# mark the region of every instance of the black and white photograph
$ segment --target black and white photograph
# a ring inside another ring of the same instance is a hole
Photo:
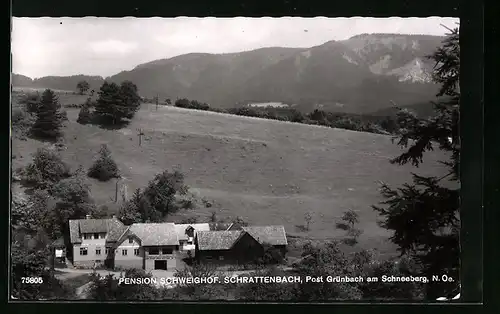
[[[259,17],[210,17],[142,18],[68,17],[12,18],[11,45],[11,179],[9,300],[28,301],[219,301],[252,302],[415,301],[447,302],[460,299],[460,136],[459,132],[460,70],[459,17]]]

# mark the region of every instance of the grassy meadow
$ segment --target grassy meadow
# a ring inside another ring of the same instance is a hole
[[[446,171],[437,161],[444,157],[437,152],[430,154],[419,169],[409,166],[391,165],[388,160],[402,152],[388,136],[293,123],[169,107],[159,107],[157,111],[153,104],[143,104],[130,125],[121,130],[106,130],[93,125],[81,125],[76,122],[79,109],[65,108],[69,119],[64,130],[66,148],[61,153],[63,159],[75,169],[81,164],[86,170],[92,164],[101,144],[107,144],[124,178],[130,196],[136,188],[142,188],[156,174],[166,169],[179,169],[184,173],[186,182],[197,197],[209,200],[213,204],[209,209],[204,206],[169,217],[168,221],[177,221],[184,216],[199,216],[201,221],[208,218],[213,210],[219,218],[240,216],[251,224],[283,224],[291,238],[309,238],[319,240],[344,237],[345,231],[334,228],[345,210],[352,209],[358,212],[360,221],[357,227],[365,232],[359,238],[361,248],[376,248],[383,254],[393,253],[395,249],[388,239],[389,234],[377,225],[378,216],[370,207],[381,200],[378,188],[378,180],[394,186],[410,181],[412,171],[421,174],[438,176]],[[12,143],[13,169],[28,164],[37,148],[48,144],[29,139],[23,140],[14,138]],[[112,212],[120,205],[114,203],[115,179],[105,183],[89,178],[92,188],[92,195],[98,204],[107,204]],[[62,93],[59,98],[62,104],[83,103],[87,96]],[[305,231],[299,227],[305,223],[304,216],[309,211],[312,215],[310,230]],[[139,146],[138,128],[143,130],[142,146]]]

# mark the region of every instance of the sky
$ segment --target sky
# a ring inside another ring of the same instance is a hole
[[[459,22],[458,18],[437,17],[421,18],[327,18],[323,17],[309,18],[292,17],[274,18],[192,18],[188,17],[168,18],[107,18],[95,17],[73,18],[14,18],[12,22],[12,72],[35,78],[46,76],[65,76],[83,74],[107,77],[125,70],[130,70],[140,64],[159,59],[163,59],[194,52],[215,53],[227,53],[245,51],[266,47],[298,47],[305,48],[319,45],[332,40],[343,40],[359,34],[368,33],[390,33],[443,35],[448,31],[439,24],[452,28]]]

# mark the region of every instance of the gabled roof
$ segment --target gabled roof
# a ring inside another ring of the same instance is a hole
[[[175,224],[175,227],[177,234],[179,240],[186,240],[189,238],[186,234],[186,229],[190,227],[194,228],[195,232],[202,231],[209,231],[210,227],[209,223],[196,223],[192,224]]]
[[[284,226],[280,225],[274,226],[260,226],[242,227],[242,230],[214,231],[201,231],[197,232],[197,238],[198,248],[201,250],[227,250],[232,248],[236,242],[240,239],[242,235],[247,234],[254,238],[258,242],[262,244],[277,245],[287,245],[287,240]]]
[[[280,225],[275,225],[273,226],[251,226],[243,227],[242,229],[247,232],[259,242],[259,243],[264,244],[264,243],[272,245],[287,245],[287,240],[285,231],[284,226]]]
[[[70,233],[70,237],[71,243],[81,243],[80,235],[83,233],[107,233],[106,242],[114,242],[118,240],[118,238],[123,232],[126,228],[121,221],[115,218],[110,219],[89,219],[69,220]]]
[[[135,234],[130,231],[130,230],[132,226],[127,226],[126,228],[119,237],[117,241],[114,244],[114,248],[116,248],[120,246],[124,241],[126,239],[130,238],[134,238],[138,240],[140,244],[141,243],[142,243],[141,239]]]
[[[115,218],[114,219],[110,219],[108,222],[108,230],[107,241],[112,242],[116,242],[120,236],[127,228],[121,221]]]
[[[197,240],[198,250],[226,250],[231,249],[234,244],[240,237],[243,233],[243,231],[199,231],[196,236]]]
[[[133,223],[127,231],[137,236],[141,241],[141,246],[150,246],[173,245],[179,245],[179,241],[174,223]]]

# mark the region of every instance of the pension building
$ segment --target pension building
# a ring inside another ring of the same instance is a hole
[[[69,220],[70,232],[69,237],[72,248],[68,252],[68,258],[74,267],[81,268],[90,268],[103,267],[117,269],[125,269],[132,268],[143,269],[147,271],[176,269],[182,265],[185,258],[189,257],[203,263],[226,264],[247,263],[255,260],[263,255],[266,247],[273,246],[285,256],[287,241],[284,226],[255,226],[243,227],[236,224],[207,223],[195,224],[155,223],[137,223],[127,226],[114,216],[109,219],[93,219],[88,215],[85,219]]]

